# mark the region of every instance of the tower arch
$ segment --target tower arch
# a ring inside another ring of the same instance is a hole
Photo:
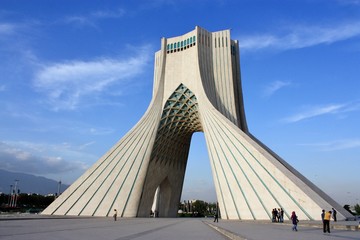
[[[143,217],[147,216],[150,208],[151,200],[157,187],[160,186],[160,216],[167,217],[175,217],[177,213],[177,208],[181,194],[190,146],[191,138],[193,133],[202,131],[198,107],[197,99],[193,92],[181,83],[174,91],[164,104],[156,136],[154,145],[143,188],[143,193],[141,197],[139,208],[137,216]]]

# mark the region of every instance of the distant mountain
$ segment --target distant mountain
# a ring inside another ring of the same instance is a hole
[[[14,185],[15,179],[20,181],[18,183],[18,187],[21,193],[35,193],[43,195],[49,194],[53,194],[57,193],[58,189],[58,182],[50,179],[29,174],[11,172],[0,169],[0,191],[6,194],[10,194],[10,185]],[[62,192],[70,185],[61,184],[60,192]]]

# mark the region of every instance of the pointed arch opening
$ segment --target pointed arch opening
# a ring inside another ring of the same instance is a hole
[[[203,132],[197,132],[192,135],[190,150],[187,163],[182,194],[181,198],[182,202],[185,200],[201,200],[212,203],[217,201],[217,199],[214,185],[213,174],[211,168],[205,137]]]

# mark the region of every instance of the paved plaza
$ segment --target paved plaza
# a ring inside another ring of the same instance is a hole
[[[35,216],[0,217],[0,240],[21,240],[25,239],[30,240],[74,239],[79,240],[129,240],[133,239],[140,240],[162,240],[169,239],[173,240],[182,239],[199,239],[214,240],[223,239],[276,240],[299,240],[304,239],[318,240],[322,239],[351,240],[360,240],[360,232],[357,227],[358,222],[337,222],[332,224],[331,234],[323,234],[320,222],[304,222],[298,226],[298,232],[292,232],[290,223],[273,223],[254,221],[224,220],[219,219],[219,223],[215,223],[209,218],[121,218],[115,222],[112,218],[96,217],[87,218],[83,217],[47,217],[33,215]]]

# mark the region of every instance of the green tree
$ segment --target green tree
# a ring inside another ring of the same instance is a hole
[[[44,209],[54,201],[54,196],[46,196],[35,194],[31,194],[31,195],[23,193],[20,193],[17,197],[16,205],[17,207],[16,209],[21,211],[24,212],[30,209],[37,209],[39,210]],[[1,194],[0,197],[0,205],[1,211],[7,211],[12,210],[8,205],[9,200],[10,196],[7,194]]]
[[[0,194],[0,206],[6,206],[4,205],[8,204],[9,195],[3,194],[4,193]]]
[[[209,203],[208,209],[209,213],[209,215],[214,215],[216,213],[217,209],[217,204],[215,203]]]
[[[203,217],[203,216],[207,215],[207,213],[208,203],[205,202],[201,200],[198,200],[193,203],[193,212],[195,212],[195,215],[199,217]]]
[[[357,203],[354,207],[355,211],[357,215],[360,215],[360,205],[358,204]]]
[[[201,200],[197,200],[194,202],[190,203],[192,207],[191,206],[192,211],[191,212],[187,212],[185,211],[190,208],[187,206],[188,202],[187,201],[181,202],[179,204],[179,210],[181,210],[184,212],[178,215],[180,217],[196,217],[213,216],[216,212],[216,203],[209,203]]]

